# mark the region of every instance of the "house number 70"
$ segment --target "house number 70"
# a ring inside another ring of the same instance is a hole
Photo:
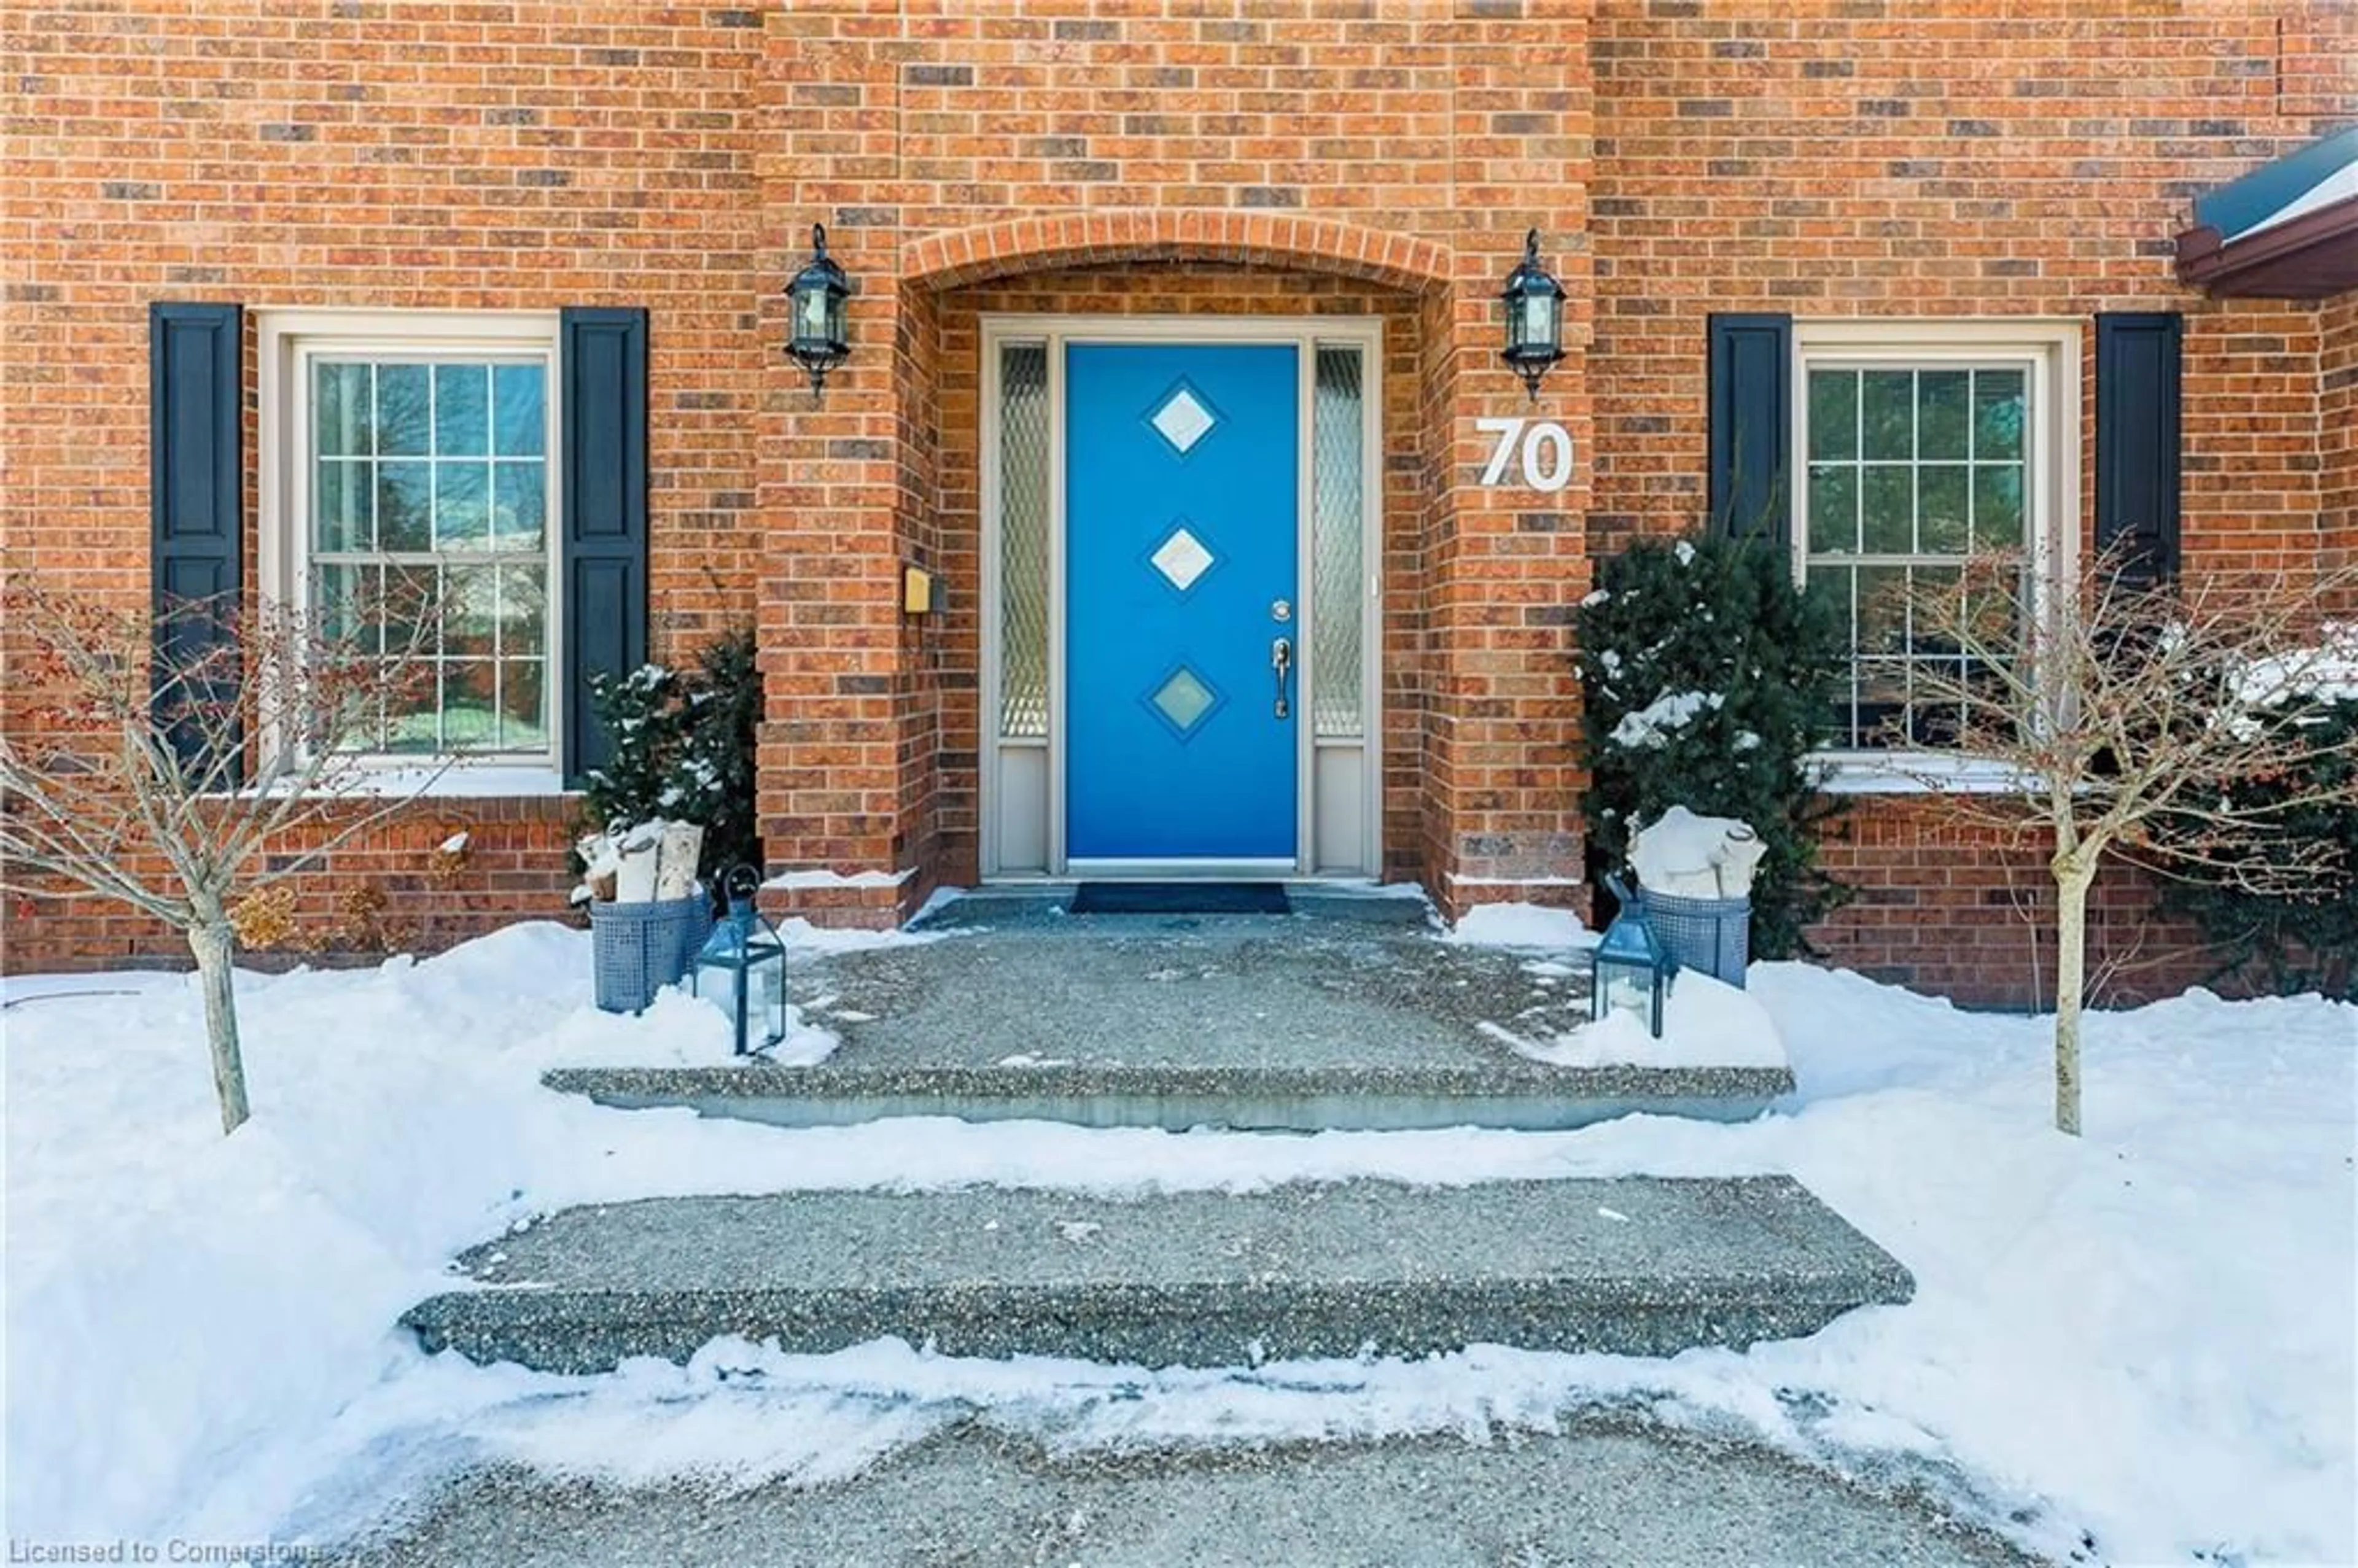
[[[1495,435],[1498,440],[1479,482],[1486,488],[1501,484],[1509,465],[1519,453],[1523,481],[1531,489],[1543,492],[1559,492],[1568,484],[1573,472],[1573,442],[1563,426],[1553,421],[1534,421],[1518,416],[1476,418],[1476,428],[1486,435]]]

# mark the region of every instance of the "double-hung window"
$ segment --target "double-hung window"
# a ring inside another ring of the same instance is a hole
[[[276,422],[276,515],[265,514],[265,557],[275,554],[277,587],[330,636],[358,635],[389,658],[409,653],[418,665],[389,692],[361,749],[391,763],[444,754],[553,773],[557,765],[559,617],[556,607],[555,331],[539,319],[362,318],[301,320],[273,333],[276,380],[265,416]],[[422,633],[407,617],[431,607]]]
[[[1927,596],[1979,594],[1974,614],[2039,615],[2057,551],[2069,544],[2064,474],[2076,471],[2075,328],[2070,325],[1797,324],[1795,568],[1814,591],[1830,599],[1844,629],[1848,665],[1829,728],[1835,751],[1866,752],[1901,746],[1936,748],[1954,739],[1960,715],[1931,695],[1931,678],[1960,675],[1963,653],[1919,620]],[[2004,562],[2008,590],[1992,600],[1985,579],[1966,571],[1968,562]]]

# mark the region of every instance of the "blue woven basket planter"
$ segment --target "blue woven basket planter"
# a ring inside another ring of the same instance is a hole
[[[708,897],[701,890],[680,900],[624,903],[595,901],[589,906],[592,935],[595,1000],[599,1009],[617,1012],[637,1012],[649,1006],[662,987],[676,983],[686,975],[711,929],[711,914]]]
[[[1662,894],[1640,887],[1637,898],[1645,918],[1671,957],[1682,968],[1702,972],[1743,989],[1748,959],[1749,898],[1700,899]]]

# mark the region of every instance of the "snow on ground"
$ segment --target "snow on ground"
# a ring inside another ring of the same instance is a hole
[[[1586,928],[1577,914],[1569,910],[1518,903],[1478,904],[1458,920],[1444,939],[1454,943],[1480,946],[1564,950],[1595,946],[1600,937]]]
[[[346,1524],[457,1465],[493,1455],[619,1478],[826,1479],[969,1413],[1069,1448],[1549,1426],[1589,1403],[1769,1442],[1877,1483],[1916,1480],[2035,1549],[2121,1563],[2353,1560],[2353,1322],[2358,1320],[2353,1112],[2358,1010],[2310,999],[2229,1004],[2203,993],[2090,1021],[2087,1138],[2050,1130],[2045,1034],[2039,1021],[1967,1013],[1852,976],[1793,965],[1756,966],[1750,985],[1791,1053],[1801,1092],[1777,1113],[1739,1127],[1638,1118],[1568,1134],[1433,1132],[1271,1139],[926,1120],[804,1132],[600,1108],[536,1087],[547,1064],[636,1038],[648,1051],[708,1049],[708,1024],[672,1000],[631,1022],[589,1012],[585,937],[553,925],[520,925],[427,962],[240,980],[257,1120],[228,1141],[216,1132],[193,988],[148,982],[21,1001],[46,988],[18,980],[6,992],[8,1531],[14,1538],[253,1537]],[[609,1379],[563,1379],[425,1357],[391,1326],[401,1309],[441,1286],[449,1252],[557,1206],[655,1194],[1004,1182],[1123,1193],[1377,1174],[1428,1183],[1637,1172],[1673,1175],[1789,1170],[1915,1271],[1915,1302],[1854,1314],[1809,1339],[1651,1360],[1475,1350],[1453,1357],[1180,1371],[940,1358],[888,1341],[813,1358],[720,1343],[687,1368],[639,1363]]]
[[[642,1015],[610,1014],[587,1007],[567,1016],[548,1033],[541,1052],[546,1065],[581,1067],[652,1067],[754,1065],[760,1060],[793,1065],[811,1065],[826,1061],[840,1043],[837,1033],[805,1016],[806,1010],[789,1003],[784,1039],[753,1055],[738,1056],[730,1021],[721,1008],[677,988],[665,988]]]
[[[1664,1000],[1662,1036],[1655,1038],[1642,1018],[1633,1011],[1617,1009],[1606,1017],[1546,1041],[1529,1040],[1498,1024],[1485,1023],[1482,1028],[1522,1055],[1558,1065],[1585,1067],[1629,1064],[1660,1066],[1780,1067],[1788,1065],[1789,1058],[1769,1011],[1747,992],[1694,969],[1679,971]]]

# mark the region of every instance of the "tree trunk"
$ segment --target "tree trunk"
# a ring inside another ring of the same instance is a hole
[[[233,932],[226,918],[215,912],[189,927],[187,935],[202,985],[207,1031],[215,1086],[225,1135],[235,1131],[250,1116],[233,992]]]
[[[2093,878],[2093,866],[2081,864],[2077,858],[2059,858],[2053,869],[2058,892],[2056,998],[2054,1048],[2056,1126],[2074,1137],[2081,1133],[2081,1043],[2085,967],[2086,901]]]

